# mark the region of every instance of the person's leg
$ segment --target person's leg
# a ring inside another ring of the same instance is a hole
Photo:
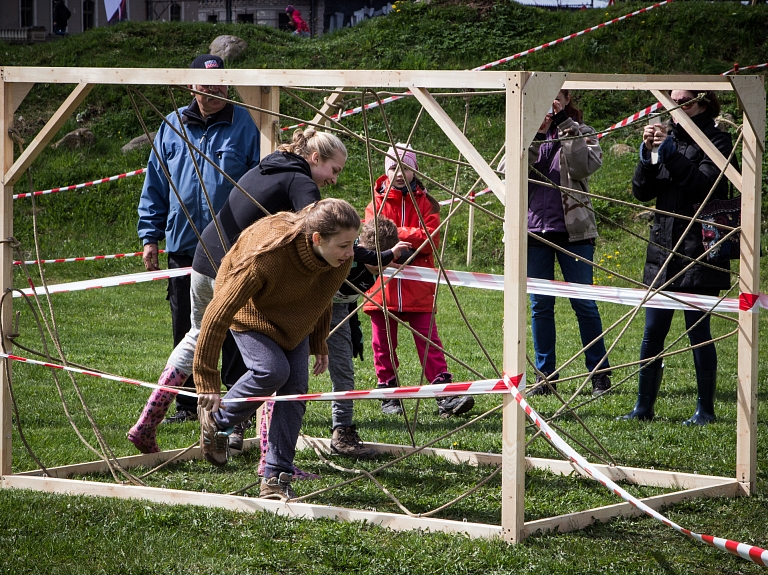
[[[534,348],[534,364],[537,370],[546,376],[551,376],[549,380],[556,380],[556,331],[554,317],[555,297],[537,294],[530,294],[531,314],[531,325]],[[555,249],[537,242],[528,244],[527,259],[527,278],[554,280]],[[527,396],[544,395],[550,394],[556,387],[555,383],[541,384],[541,377],[538,373],[534,381],[539,385],[527,392]]]
[[[344,321],[348,313],[348,305],[344,303],[334,303],[331,322],[331,331],[336,331],[328,337],[327,342],[329,354],[329,374],[332,381],[332,392],[350,391],[354,389],[354,369],[352,351],[351,330],[348,322]],[[332,401],[332,429],[342,426],[347,427],[353,425],[353,400]]]
[[[166,387],[182,387],[192,372],[194,353],[204,312],[213,295],[214,280],[193,271],[190,283],[190,297],[192,309],[190,319],[191,327],[183,339],[174,349],[158,381],[159,385]],[[163,390],[155,390],[151,395],[139,419],[128,433],[128,439],[143,453],[151,453],[160,451],[156,441],[156,428],[162,421],[176,393]],[[194,397],[188,399],[195,401]]]
[[[610,367],[606,352],[604,340],[601,336],[603,329],[600,315],[597,304],[594,300],[571,298],[570,303],[577,317],[582,344],[586,348],[584,352],[586,369],[590,371],[597,369],[605,369]],[[569,245],[568,250],[578,255],[578,259],[560,252],[556,254],[565,282],[589,285],[593,284],[593,268],[588,262],[593,261],[594,251],[594,245]],[[604,372],[596,375],[592,378],[594,395],[599,395],[611,388],[610,372]]]
[[[222,348],[222,356],[221,379],[226,389],[229,390],[247,371],[238,347],[230,330],[228,330]],[[236,451],[242,451],[244,445],[245,433],[246,429],[250,427],[251,421],[249,420],[236,425],[228,440],[229,448]]]
[[[389,318],[390,339],[392,343],[391,352],[387,334],[386,320],[384,312],[376,310],[369,312],[372,322],[372,344],[374,364],[377,377],[377,387],[382,388],[389,388],[398,387],[399,383],[396,376],[396,367],[400,367],[396,352],[398,341],[398,324],[393,318]],[[402,404],[398,399],[384,399],[382,403],[382,412],[389,415],[399,415],[403,413]]]
[[[715,421],[714,401],[716,389],[717,369],[717,354],[715,344],[711,341],[710,316],[695,310],[684,311],[686,327],[689,331],[689,340],[692,346],[706,344],[692,350],[693,352],[697,383],[697,404],[695,413],[691,418],[685,421],[683,425],[705,425]],[[694,328],[690,327],[700,321]]]
[[[190,293],[191,279],[189,275],[168,279],[168,293],[167,297],[170,306],[172,325],[174,347],[180,344],[191,327],[191,302]],[[176,420],[183,421],[190,419],[194,421],[196,412],[196,398],[180,395],[176,396],[176,410],[179,416],[168,422],[172,422]],[[168,256],[168,269],[174,269],[191,266],[193,257],[171,252]],[[195,387],[193,377],[190,376],[184,383],[184,387],[194,391]],[[190,413],[190,417],[185,416]]]
[[[639,375],[638,395],[635,406],[631,412],[618,419],[627,419],[652,420],[655,414],[654,407],[662,381],[664,365],[662,359],[657,359],[642,366]],[[640,351],[640,359],[644,360],[658,355],[664,348],[664,341],[669,331],[675,310],[650,308],[645,309],[646,317],[645,328]]]

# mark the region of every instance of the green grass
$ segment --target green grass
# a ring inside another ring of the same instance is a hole
[[[188,507],[0,490],[0,573],[370,573],[758,573],[759,567],[686,539],[650,519],[616,520],[575,533],[536,535],[521,546],[427,533],[395,533],[362,523],[315,522]],[[261,26],[129,23],[38,46],[0,46],[0,65],[182,67],[221,33],[235,33],[248,41],[250,49],[234,67],[468,69],[642,7],[628,3],[603,11],[550,13],[501,1],[484,12],[459,2],[435,1],[430,5],[406,2],[399,13],[307,42]],[[745,65],[767,61],[768,8],[726,3],[675,2],[671,5],[506,65],[510,69],[653,73],[721,73],[737,61]],[[634,405],[636,377],[578,412],[618,464],[734,477],[735,471],[736,341],[718,343],[721,374],[716,401],[718,422],[703,429],[685,429],[679,424],[693,413],[696,389],[690,352],[669,358],[653,424],[614,421]],[[159,282],[52,296],[67,360],[144,381],[155,381],[172,347],[164,283]],[[92,188],[41,197],[36,202],[42,258],[67,257],[139,250],[135,223],[141,176]],[[32,167],[33,190],[74,184],[135,169],[146,164],[148,150],[123,156],[118,148],[142,131],[122,88],[99,86],[78,110],[97,137],[96,146],[75,152],[46,149]],[[49,467],[95,459],[68,423],[50,372],[39,367],[14,364],[14,387],[24,432],[37,456]],[[768,425],[762,412],[758,418],[758,491],[752,498],[698,500],[665,510],[671,519],[693,530],[767,547],[764,516],[768,503]],[[473,486],[492,471],[419,456],[395,465],[380,478],[413,512],[426,512]],[[594,482],[536,471],[526,475],[526,521],[618,502],[609,492]],[[135,453],[124,437],[149,393],[129,385],[77,376],[84,398],[117,456]],[[640,279],[646,246],[610,222],[615,221],[647,237],[647,225],[632,221],[633,210],[600,200],[594,205],[602,216],[596,254],[610,269]],[[173,465],[148,479],[149,485],[224,493],[254,482],[258,451],[234,459],[224,472],[199,461]],[[501,365],[502,293],[458,288],[459,302],[496,365]],[[493,370],[461,319],[446,287],[440,289],[438,324],[445,347],[488,378]],[[483,95],[470,101],[467,135],[487,158],[493,157],[504,139],[503,98]],[[615,143],[639,144],[637,127],[604,139],[605,165],[590,181],[593,192],[628,200],[635,155],[616,157],[606,151]],[[603,128],[652,102],[645,92],[579,93],[588,124]],[[326,194],[347,199],[362,211],[370,198],[368,167],[363,146],[347,138],[350,157],[339,183]],[[36,85],[14,116],[24,136],[31,139],[70,86]],[[356,403],[356,422],[365,441],[408,444],[409,437],[400,421],[382,415],[376,401]],[[500,481],[498,477],[438,517],[499,524]],[[54,283],[141,271],[139,258],[46,266],[47,281]],[[502,417],[499,412],[440,443],[438,447],[500,453]],[[500,223],[478,212],[473,270],[503,273]],[[315,503],[397,512],[391,501],[367,481],[317,497]],[[580,349],[578,330],[568,301],[557,301],[558,357],[562,362]],[[468,219],[464,210],[457,213],[445,236],[447,267],[464,270]],[[310,452],[300,452],[296,464],[323,477],[295,485],[300,495],[349,477],[324,465]],[[457,421],[437,418],[434,401],[421,402],[415,440],[421,444],[453,428]],[[396,140],[406,140],[420,108],[413,100],[404,100],[383,109]],[[456,152],[431,119],[423,118],[413,140],[414,147],[453,157]],[[14,227],[24,259],[34,259],[31,201],[16,201]],[[643,318],[641,313],[611,355],[614,364],[637,360]],[[186,447],[198,438],[196,424],[162,427],[158,438],[162,449]],[[310,403],[302,431],[311,436],[329,436],[330,404]],[[401,334],[401,376],[407,384],[419,383],[418,360],[407,333]],[[67,376],[57,373],[75,422],[92,445],[95,440]],[[33,316],[18,300],[20,343],[41,349]],[[425,158],[421,169],[447,187],[453,187],[454,167]],[[36,468],[13,429],[13,472]],[[358,388],[371,388],[376,383],[368,350],[364,363],[356,362]],[[597,448],[573,417],[563,417],[557,424],[591,449]],[[759,382],[765,381],[767,322],[760,320]],[[440,99],[447,112],[461,126],[466,108],[462,100]],[[164,113],[171,109],[163,87],[141,89]],[[387,139],[381,110],[368,117],[372,137]],[[628,310],[622,306],[599,304],[606,327]],[[527,449],[528,456],[557,457],[552,448],[539,438]],[[532,405],[546,416],[557,410],[556,398],[535,398]],[[280,109],[303,118],[310,114],[285,95]],[[476,414],[498,405],[500,396],[479,397]],[[466,193],[476,176],[462,169],[458,189]],[[600,285],[629,285],[601,271],[595,277]],[[330,390],[330,380],[325,376],[311,379],[312,390]],[[628,485],[628,490],[642,498],[662,491]],[[473,378],[470,371],[448,362],[459,381]],[[491,195],[479,202],[497,214],[503,209]],[[733,329],[728,321],[713,320],[714,335]],[[364,132],[361,116],[344,121],[356,133]],[[140,106],[149,126],[160,123],[147,106]],[[583,370],[581,358],[562,373],[570,376]],[[723,109],[735,115],[737,102],[726,95]],[[684,330],[678,313],[671,334]],[[13,191],[30,191],[25,177]],[[560,391],[574,391],[576,381],[560,385]],[[16,271],[16,286],[27,287],[21,273]],[[761,382],[758,399],[764,404],[767,392]],[[77,125],[70,119],[59,137]],[[317,105],[321,96],[304,95]],[[112,481],[101,474],[87,479]],[[429,186],[441,200],[448,196]],[[375,159],[374,178],[382,167]]]

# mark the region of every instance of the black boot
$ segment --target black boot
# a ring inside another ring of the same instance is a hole
[[[691,418],[683,422],[683,425],[689,426],[694,425],[702,426],[714,422],[716,418],[714,411],[714,400],[716,388],[716,371],[702,371],[696,370],[698,393],[696,411]]]
[[[637,419],[643,421],[649,421],[653,419],[654,415],[654,406],[662,380],[664,365],[659,369],[642,368],[639,374],[639,384],[637,401],[635,406],[631,412],[616,419],[625,420]]]

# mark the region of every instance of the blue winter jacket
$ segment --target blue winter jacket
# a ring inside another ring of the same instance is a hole
[[[189,148],[185,142],[168,124],[180,131],[177,113],[168,114],[158,131],[154,142],[160,158],[153,151],[150,156],[138,209],[138,235],[144,245],[166,239],[166,251],[190,256],[194,254],[198,239],[164,173],[160,161],[166,166],[175,186],[200,234],[225,202],[233,185],[196,151],[192,152],[213,205],[213,214],[202,191]],[[216,115],[207,128],[198,111],[194,100],[191,106],[179,108],[189,140],[236,182],[249,170],[258,164],[260,156],[260,133],[245,109],[230,104]]]

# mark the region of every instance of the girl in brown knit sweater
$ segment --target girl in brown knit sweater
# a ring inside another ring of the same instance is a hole
[[[201,426],[201,448],[206,459],[214,465],[225,466],[228,456],[227,437],[235,425],[249,419],[261,403],[230,400],[259,396],[302,394],[308,391],[308,354],[315,355],[313,373],[318,376],[328,368],[328,349],[325,341],[329,332],[332,299],[349,272],[361,219],[352,206],[343,200],[324,199],[297,213],[284,212],[260,220],[245,230],[224,259],[217,275],[214,296],[204,315],[194,359],[194,377],[198,393],[198,415]],[[269,432],[269,447],[260,496],[286,500],[294,495],[291,486],[295,448],[305,409],[305,402],[276,402]],[[227,329],[231,329],[248,371],[223,398],[219,395],[220,379],[217,367],[219,354]]]

